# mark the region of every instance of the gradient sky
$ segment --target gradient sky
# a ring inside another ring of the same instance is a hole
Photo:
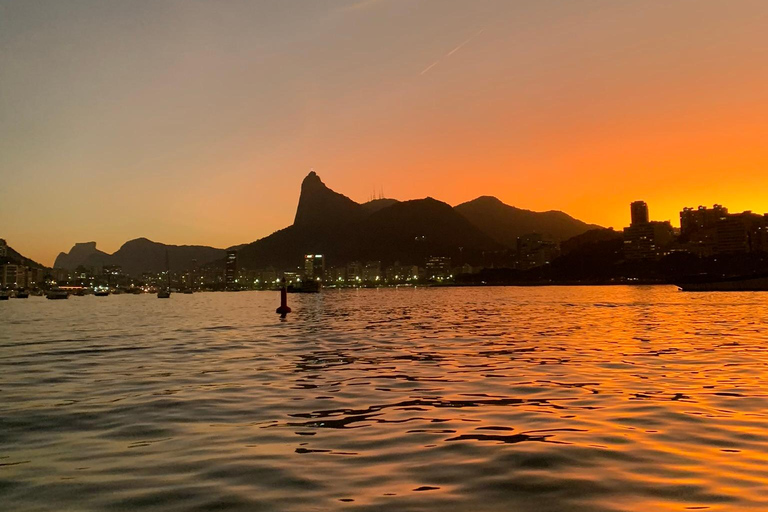
[[[559,209],[586,221],[619,228],[628,224],[630,200],[646,199],[653,219],[678,221],[680,207],[719,202],[734,210],[768,211],[768,0],[559,0],[423,0],[256,1],[0,0],[0,237],[27,256],[50,266],[57,253],[80,241],[96,240],[101,249],[112,252],[127,240],[141,236],[168,243],[225,246],[252,241],[292,223],[301,180],[313,167],[329,186],[361,202],[382,186],[386,196],[408,200],[429,195],[453,204],[491,194],[514,206],[538,210]]]

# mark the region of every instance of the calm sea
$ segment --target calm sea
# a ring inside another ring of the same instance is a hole
[[[489,288],[344,290],[289,297],[294,311],[283,323],[274,312],[279,300],[277,292],[175,294],[168,301],[149,296],[72,297],[64,302],[33,298],[0,302],[0,510],[37,510],[448,511],[768,511],[768,293],[685,294],[672,287]]]

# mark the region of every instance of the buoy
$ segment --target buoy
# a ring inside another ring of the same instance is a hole
[[[287,290],[284,285],[281,289],[281,305],[276,309],[276,313],[280,314],[281,318],[285,318],[287,314],[291,312],[291,308],[287,304]]]

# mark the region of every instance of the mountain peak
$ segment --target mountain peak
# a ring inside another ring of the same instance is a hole
[[[302,182],[300,196],[295,218],[294,225],[323,225],[343,223],[353,220],[361,215],[362,209],[360,205],[349,198],[332,190],[326,186],[315,171],[311,171]]]

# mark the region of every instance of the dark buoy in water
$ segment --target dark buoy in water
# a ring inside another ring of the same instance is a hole
[[[276,309],[276,313],[278,313],[282,319],[286,318],[287,314],[291,312],[291,308],[287,304],[287,290],[285,284],[281,289],[281,305]]]

